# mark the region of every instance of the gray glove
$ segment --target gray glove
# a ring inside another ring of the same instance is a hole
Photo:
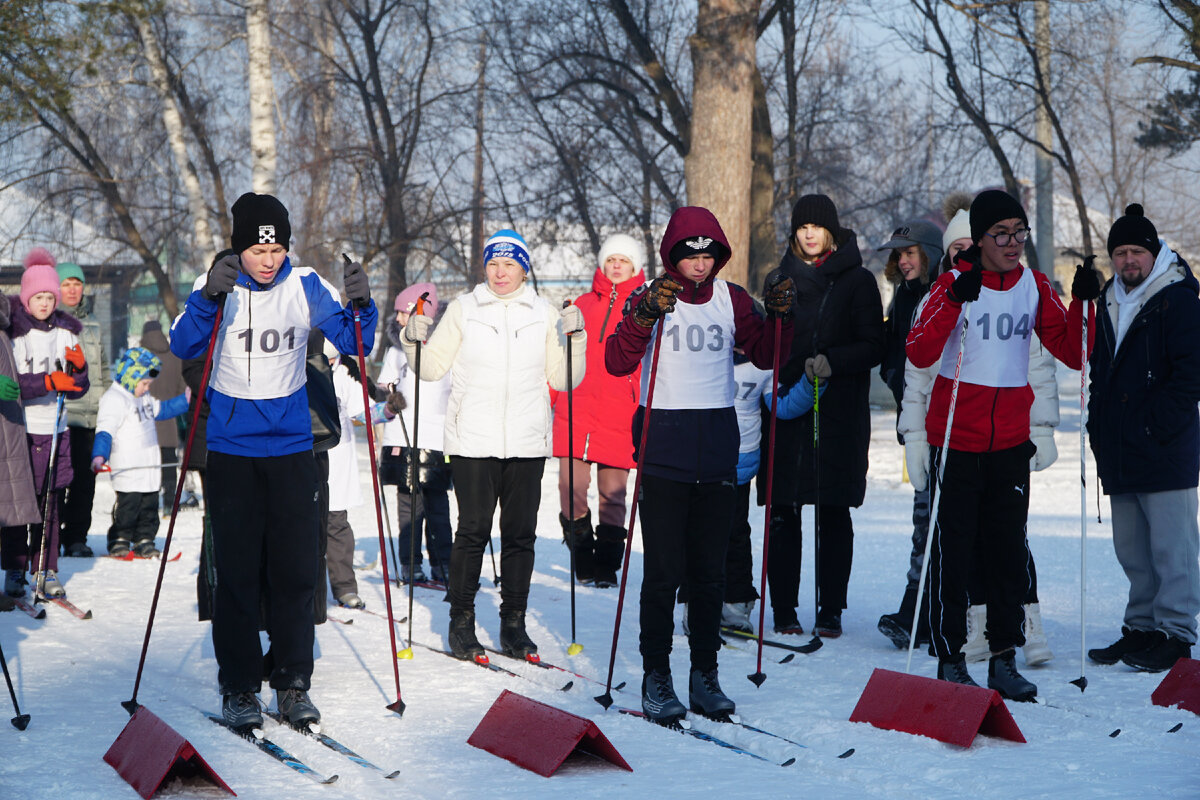
[[[240,271],[240,257],[234,253],[220,259],[210,268],[205,286],[202,290],[203,297],[214,302],[219,296],[226,295],[234,290]]]
[[[364,308],[370,304],[370,291],[369,282],[361,263],[353,261],[346,263],[344,268],[343,285],[347,296],[358,308]]]
[[[405,328],[404,336],[406,340],[412,343],[419,343],[427,340],[433,326],[433,319],[428,316],[418,314],[414,314],[410,316]]]
[[[579,308],[573,304],[569,304],[560,310],[560,318],[562,331],[564,335],[569,335],[584,330],[584,320],[581,312]]]
[[[805,373],[810,382],[815,376],[823,380],[831,376],[831,369],[827,357],[823,354],[818,354],[805,360]]]

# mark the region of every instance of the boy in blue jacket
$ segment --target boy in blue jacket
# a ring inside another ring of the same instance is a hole
[[[184,360],[204,356],[219,309],[223,309],[206,396],[210,409],[207,425],[207,486],[217,581],[213,613],[213,638],[224,719],[238,730],[263,725],[257,696],[265,669],[258,630],[270,632],[272,660],[269,683],[276,691],[277,709],[292,724],[301,728],[319,722],[320,715],[308,695],[313,667],[313,599],[319,566],[317,477],[305,380],[305,354],[310,330],[317,327],[344,353],[358,352],[353,317],[360,313],[364,353],[373,347],[377,315],[363,267],[355,261],[344,268],[344,288],[350,302],[341,306],[336,289],[310,268],[292,266],[287,256],[291,230],[286,208],[274,196],[245,193],[233,204],[232,250],[196,282],[182,314],[173,323],[170,350]],[[264,594],[267,619],[260,619],[260,591]]]

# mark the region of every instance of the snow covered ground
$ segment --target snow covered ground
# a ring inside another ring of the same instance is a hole
[[[173,545],[183,560],[169,564],[139,700],[190,741],[242,798],[526,797],[561,791],[571,796],[784,797],[1200,797],[1200,719],[1186,711],[1152,706],[1149,696],[1163,677],[1088,664],[1085,694],[1068,682],[1080,676],[1078,372],[1061,375],[1063,415],[1057,464],[1033,478],[1030,538],[1037,561],[1044,620],[1055,659],[1025,672],[1051,706],[1007,704],[1028,744],[979,737],[969,750],[847,721],[874,667],[903,671],[906,657],[874,629],[879,615],[895,610],[902,592],[910,542],[911,488],[900,482],[902,452],[895,442],[890,411],[876,411],[868,500],[854,515],[856,550],[844,634],[815,653],[778,665],[782,651],[765,651],[766,682],[757,689],[744,677],[755,670],[754,648],[744,642],[721,652],[722,681],[745,721],[808,745],[803,749],[738,728],[702,723],[712,733],[781,761],[794,756],[796,764],[783,769],[603,709],[592,699],[602,688],[577,679],[569,692],[558,691],[560,673],[515,666],[533,680],[514,679],[422,650],[398,667],[407,712],[400,718],[384,709],[395,697],[386,620],[337,608],[332,613],[353,623],[320,626],[313,694],[327,731],[381,766],[403,772],[391,782],[288,730],[271,736],[321,772],[341,774],[335,785],[318,786],[208,722],[199,711],[219,708],[209,626],[196,621],[194,590],[201,516],[194,510],[181,511]],[[158,564],[97,559],[61,561],[69,597],[96,617],[82,622],[53,606],[41,622],[18,612],[0,615],[0,636],[22,707],[33,719],[26,732],[0,724],[0,798],[134,798],[134,792],[101,758],[128,720],[119,702],[129,699]],[[568,560],[556,518],[556,467],[550,463],[545,475],[529,629],[545,660],[604,680],[617,601],[617,590],[577,588],[577,639],[586,649],[570,659]],[[465,743],[472,731],[504,688],[593,719],[634,769],[632,774],[589,759],[572,759],[549,781]],[[1106,499],[1097,524],[1094,488],[1089,486],[1087,646],[1107,645],[1118,633],[1127,585],[1112,552]],[[638,706],[637,594],[641,548],[636,541],[614,678],[631,687],[615,695],[619,704]],[[418,642],[441,644],[448,607],[434,592],[417,590],[413,634]],[[497,598],[487,560],[477,611],[485,644],[498,638]],[[374,511],[366,505],[352,512],[360,564],[378,558]],[[90,545],[100,553],[113,497],[108,479],[100,478]],[[208,784],[175,781],[160,796],[214,799],[225,795]],[[373,610],[385,609],[379,568],[359,573],[362,593]],[[676,688],[686,693],[686,642],[676,637]],[[811,621],[811,564],[806,558],[800,615]],[[913,672],[933,677],[935,661],[918,653]],[[392,593],[398,617],[407,614],[407,597]],[[806,515],[806,551],[811,552],[811,519]],[[986,664],[974,664],[975,678],[986,678]],[[752,520],[761,546],[760,508]]]

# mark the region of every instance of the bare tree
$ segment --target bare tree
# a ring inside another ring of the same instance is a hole
[[[250,128],[250,138],[252,157],[252,187],[257,194],[276,194],[276,165],[277,159],[274,120],[275,96],[271,65],[270,15],[267,0],[246,0],[246,30]]]

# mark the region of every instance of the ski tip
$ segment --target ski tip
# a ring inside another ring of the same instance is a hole
[[[126,701],[121,701],[121,706],[132,716],[140,707],[140,705],[134,698]]]
[[[27,727],[31,719],[30,714],[21,714],[11,719],[12,726],[23,732]]]
[[[851,756],[855,753],[855,748],[850,748],[838,756],[839,759],[843,759],[847,758]]]
[[[1116,738],[1121,734],[1121,729],[1117,728],[1109,734],[1109,738]]]
[[[395,713],[399,716],[402,716],[406,708],[406,704],[399,697],[396,701],[386,706],[387,709]]]
[[[796,759],[793,757],[788,759],[780,764],[781,767],[788,767],[792,765],[796,762]]]
[[[606,693],[603,695],[597,696],[593,699],[598,703],[606,710],[610,708],[614,703],[611,693]]]
[[[783,664],[790,663],[795,657],[796,653],[788,653],[785,657],[781,659],[778,663]]]
[[[1086,676],[1082,676],[1077,679],[1070,681],[1071,684],[1077,686],[1080,690],[1082,692],[1086,690],[1088,683]]]
[[[765,681],[767,676],[762,671],[748,675],[747,677],[756,687],[760,687]]]
[[[569,691],[573,688],[574,682],[573,680],[568,680],[565,685],[560,688],[560,691],[565,692]]]
[[[1167,733],[1173,733],[1178,732],[1182,728],[1183,724],[1181,721],[1167,731]]]
[[[622,681],[613,687],[613,691],[620,691],[627,685],[626,681]]]
[[[396,655],[397,658],[403,660],[412,660],[414,657],[414,653],[411,647],[407,647],[397,652]]]
[[[812,653],[820,649],[823,645],[823,639],[818,635],[815,634],[807,645],[801,645],[802,652],[807,653]]]
[[[339,775],[335,774],[330,776],[319,781],[323,785],[328,785],[334,783],[339,780]]]
[[[581,644],[573,643],[568,646],[567,652],[568,656],[574,656],[579,654],[583,652],[584,648]]]
[[[402,771],[398,769],[388,774],[384,775],[384,778],[390,780],[399,777]]]

